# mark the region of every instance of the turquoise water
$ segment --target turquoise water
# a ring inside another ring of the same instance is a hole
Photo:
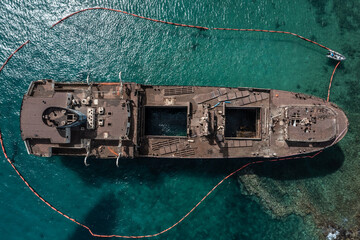
[[[184,215],[220,180],[230,172],[242,165],[241,160],[164,160],[142,159],[123,160],[117,169],[113,160],[90,160],[91,166],[86,168],[81,159],[65,157],[41,158],[27,155],[19,130],[19,113],[22,97],[31,81],[46,78],[62,81],[85,81],[89,72],[92,81],[118,81],[118,72],[122,71],[124,81],[153,84],[212,85],[272,88],[307,93],[326,98],[330,75],[336,63],[325,58],[325,50],[291,36],[265,33],[204,31],[155,23],[112,12],[96,11],[82,13],[49,30],[52,24],[67,14],[83,8],[98,6],[120,9],[144,16],[169,21],[213,27],[255,28],[291,31],[312,39],[346,55],[349,59],[339,67],[334,80],[331,99],[345,110],[350,120],[350,131],[339,144],[315,159],[261,166],[244,172],[239,177],[232,177],[210,196],[189,218],[172,230],[156,239],[324,239],[328,226],[355,233],[359,228],[360,203],[359,198],[359,118],[360,102],[359,67],[360,6],[357,0],[343,1],[337,0],[259,1],[131,1],[66,1],[58,2],[38,0],[27,3],[4,0],[0,6],[0,58],[3,62],[11,52],[29,38],[32,42],[15,55],[0,75],[0,123],[9,156],[35,189],[57,208],[93,228],[96,233],[129,235],[152,234],[170,226]],[[92,239],[86,231],[50,209],[32,194],[2,156],[0,163],[0,236],[4,239]]]

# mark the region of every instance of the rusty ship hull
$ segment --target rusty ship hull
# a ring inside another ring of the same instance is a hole
[[[22,103],[20,121],[22,138],[29,154],[46,157],[57,155],[79,156],[100,158],[143,157],[170,158],[247,158],[251,157],[274,158],[285,157],[319,151],[340,141],[348,130],[348,119],[342,110],[334,104],[313,96],[285,91],[266,89],[187,86],[158,86],[133,83],[76,83],[56,82],[52,80],[39,80],[31,83]]]

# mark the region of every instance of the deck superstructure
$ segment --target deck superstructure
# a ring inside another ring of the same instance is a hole
[[[274,158],[314,152],[335,144],[345,135],[348,127],[348,121],[343,111],[334,104],[319,98],[299,93],[267,89],[182,86],[155,86],[132,83],[62,83],[51,80],[41,80],[32,82],[23,100],[21,112],[21,125],[22,137],[30,154],[41,156],[64,155],[83,156],[101,158],[136,157],[193,158],[236,158],[255,157]]]

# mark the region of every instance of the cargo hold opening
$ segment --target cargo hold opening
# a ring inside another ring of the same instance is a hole
[[[85,155],[87,153],[85,148],[78,148],[60,147],[52,147],[52,155]]]
[[[261,108],[241,108],[227,107],[225,110],[225,114],[226,118],[225,123],[225,138],[236,138],[257,139],[261,137],[260,131],[261,127],[261,116],[260,112]]]
[[[187,136],[187,110],[188,112],[187,106],[145,106],[145,135],[154,136]]]

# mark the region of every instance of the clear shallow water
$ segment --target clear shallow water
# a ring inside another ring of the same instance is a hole
[[[213,27],[231,27],[273,29],[291,31],[315,40],[346,55],[349,59],[337,70],[330,99],[347,111],[350,121],[350,130],[347,136],[332,152],[323,154],[317,161],[300,164],[275,165],[253,170],[255,175],[247,171],[241,177],[241,183],[234,177],[224,184],[197,210],[185,222],[157,239],[318,239],[325,221],[347,229],[357,228],[359,171],[358,143],[359,83],[359,41],[360,19],[357,0],[343,4],[339,1],[255,1],[181,1],[174,3],[167,1],[139,1],[114,3],[102,1],[67,1],[63,3],[48,1],[36,1],[21,3],[5,0],[0,6],[0,59],[4,59],[28,38],[32,41],[12,59],[1,74],[0,122],[9,155],[36,190],[55,206],[82,222],[88,223],[98,233],[113,233],[126,235],[149,234],[157,232],[173,224],[198,202],[218,181],[242,164],[238,161],[170,160],[136,159],[123,161],[119,169],[110,161],[93,161],[89,168],[83,167],[82,158],[39,158],[27,155],[20,136],[19,125],[19,111],[22,97],[31,81],[46,78],[62,81],[84,81],[89,72],[93,81],[118,81],[118,71],[123,71],[123,80],[141,83],[159,84],[247,86],[295,91],[326,97],[329,79],[335,64],[324,57],[325,51],[299,39],[279,34],[202,31],[159,24],[112,12],[94,11],[80,14],[50,30],[49,26],[67,14],[88,7],[99,6],[120,9],[145,16],[169,21]],[[32,194],[2,157],[0,176],[0,235],[8,239],[89,239],[89,234],[47,207]],[[305,219],[292,213],[303,215],[310,214]]]

